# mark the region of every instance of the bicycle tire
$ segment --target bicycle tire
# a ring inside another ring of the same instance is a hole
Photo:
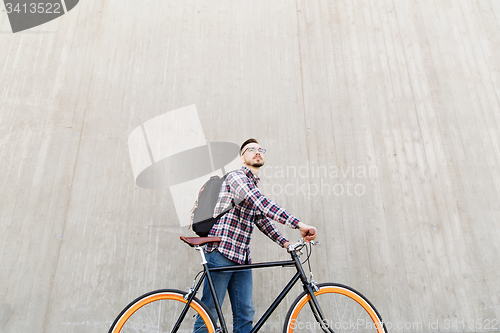
[[[342,333],[346,332],[387,333],[386,327],[379,313],[366,297],[352,288],[341,284],[331,283],[325,283],[317,285],[319,289],[315,294],[316,298],[325,317],[323,324],[317,322],[311,309],[312,307],[311,296],[305,291],[295,299],[287,314],[283,331],[284,333],[319,332],[329,332]]]
[[[170,332],[178,319],[187,301],[183,298],[187,293],[183,291],[172,289],[164,289],[150,292],[139,297],[126,306],[117,317],[110,328],[108,333],[125,333],[132,332],[136,333],[145,332]],[[195,297],[190,304],[190,307],[177,332],[182,333],[187,332],[192,333],[196,316],[200,315],[204,322],[208,332],[213,333],[217,328],[212,315],[208,309],[200,300]]]

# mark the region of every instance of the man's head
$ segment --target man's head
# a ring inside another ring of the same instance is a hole
[[[256,172],[260,167],[264,165],[265,161],[264,157],[265,153],[265,149],[262,148],[256,139],[250,138],[243,143],[240,149],[240,159],[244,165],[251,169],[255,168]]]

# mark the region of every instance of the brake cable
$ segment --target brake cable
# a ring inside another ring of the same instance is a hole
[[[311,270],[309,259],[312,253],[312,244],[309,244],[310,249],[308,249],[307,244],[304,244],[304,246],[306,250],[306,256],[307,256],[305,260],[301,263],[304,264],[306,262],[308,262],[309,270]]]

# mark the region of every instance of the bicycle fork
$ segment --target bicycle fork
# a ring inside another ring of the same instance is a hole
[[[324,333],[335,333],[328,323],[323,313],[316,297],[315,292],[319,290],[313,281],[308,281],[299,259],[296,253],[292,251],[292,257],[295,262],[296,269],[299,271],[304,290],[309,294],[311,298],[309,302],[310,307],[316,320],[320,326]]]

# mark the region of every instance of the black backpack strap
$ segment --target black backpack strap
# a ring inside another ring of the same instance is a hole
[[[219,219],[224,215],[230,211],[235,207],[241,205],[243,202],[243,200],[239,203],[236,205],[234,201],[234,199],[232,199],[231,202],[232,207],[221,213],[215,217],[215,219]],[[221,178],[223,182],[224,182],[227,177],[228,176],[230,172],[229,172],[226,174]]]
[[[240,203],[236,205],[234,204],[234,200],[232,200],[231,203],[231,208],[228,208],[230,209],[224,211],[215,217],[217,220],[221,218],[224,215],[230,211],[233,210],[234,207],[241,205],[241,201]]]
[[[233,198],[231,203],[232,207],[221,213],[215,217],[217,220],[230,211],[237,206],[241,205],[244,201],[242,201],[236,205],[234,202],[234,200]]]

